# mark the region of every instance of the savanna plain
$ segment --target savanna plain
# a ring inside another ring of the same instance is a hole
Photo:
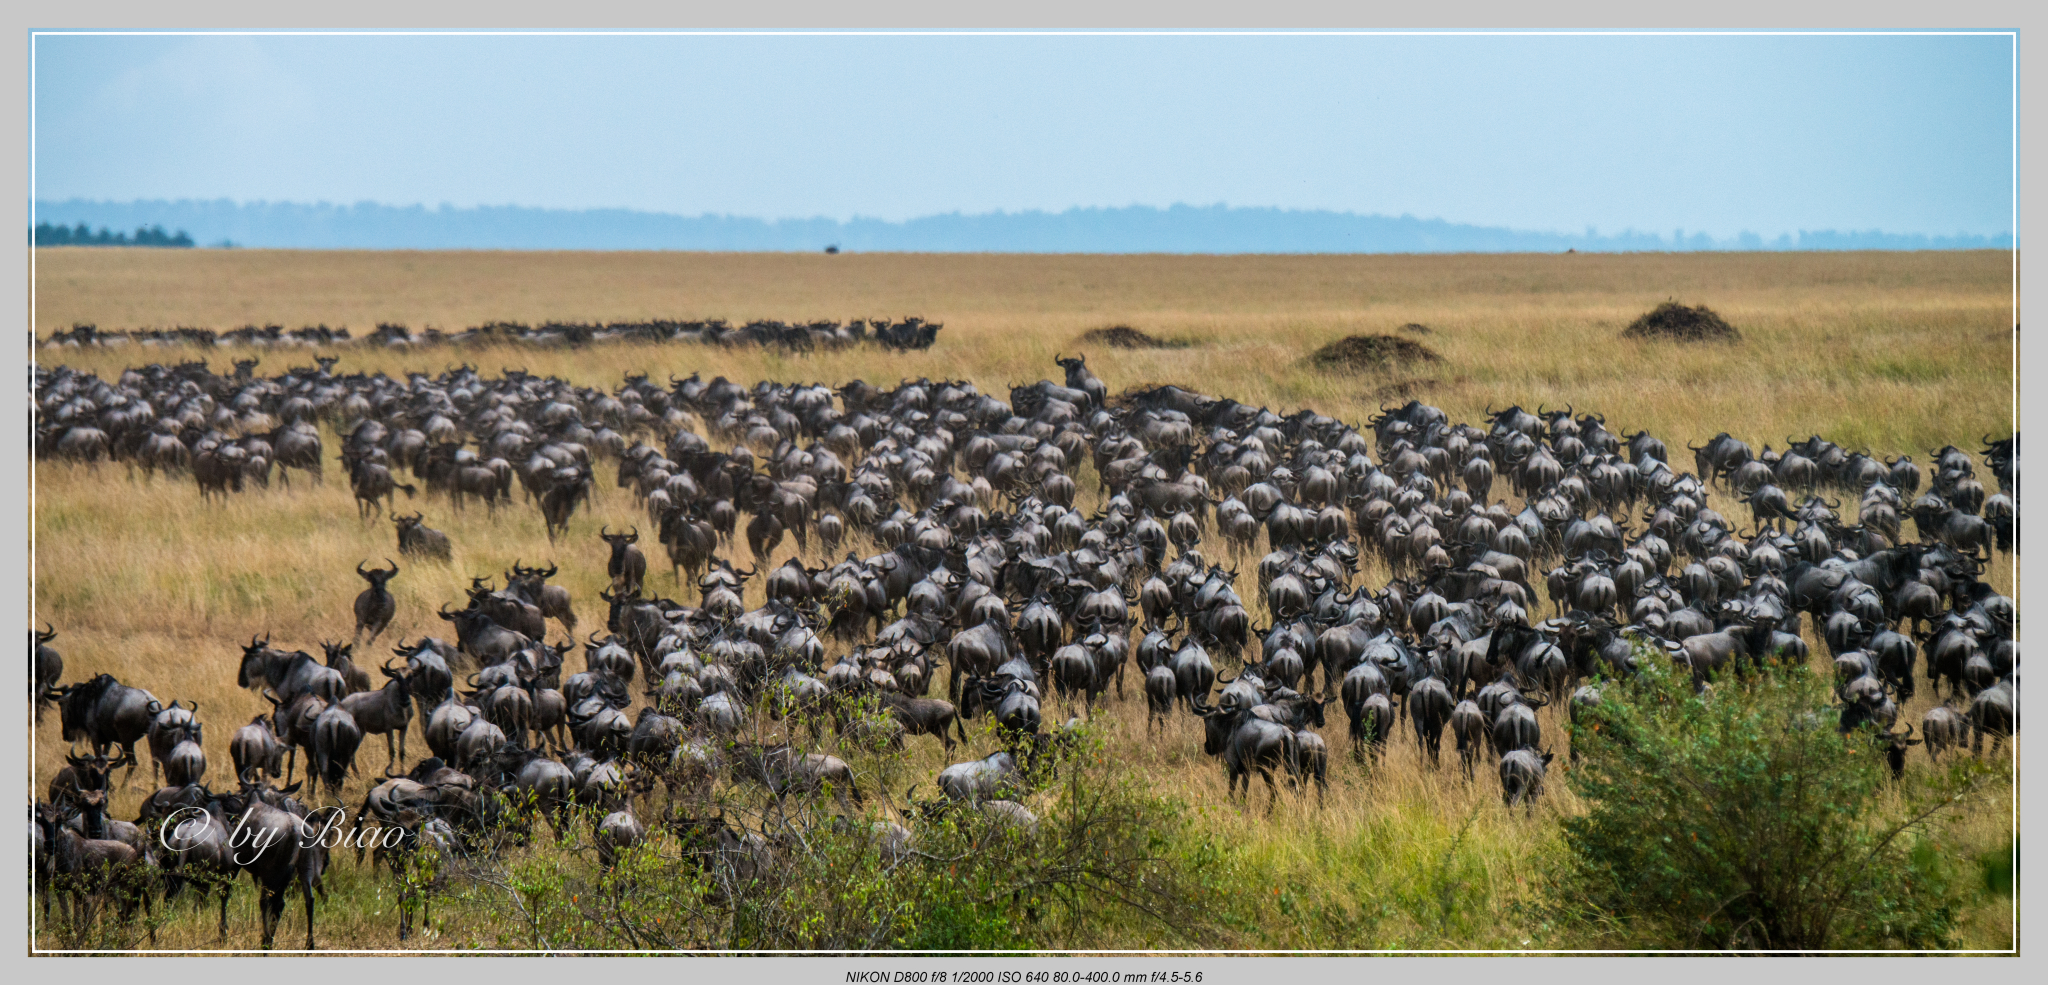
[[[1725,431],[1759,449],[1814,435],[1887,459],[1955,445],[1971,452],[2014,431],[2016,335],[2010,255],[1984,252],[1382,257],[779,255],[37,249],[33,330],[330,325],[366,336],[379,321],[452,330],[488,322],[921,318],[945,324],[929,350],[850,349],[801,355],[763,349],[624,343],[565,348],[36,349],[35,361],[113,377],[142,362],[261,357],[264,375],[335,355],[334,373],[435,374],[464,363],[489,376],[509,367],[611,391],[627,374],[822,383],[968,380],[992,395],[1061,373],[1054,357],[1082,355],[1113,392],[1166,383],[1287,413],[1308,408],[1355,425],[1412,397],[1484,428],[1487,409],[1573,406],[1623,435],[1647,428],[1689,472],[1692,446]],[[1096,949],[1653,949],[1725,946],[1631,921],[1586,896],[1564,831],[1594,807],[1579,795],[1561,699],[1539,712],[1553,773],[1534,809],[1506,808],[1488,759],[1469,781],[1450,752],[1433,768],[1404,726],[1379,764],[1355,761],[1338,706],[1331,704],[1329,790],[1232,799],[1195,717],[1181,712],[1152,734],[1138,687],[1096,708],[1082,749],[1030,799],[1048,844],[975,849],[911,887],[872,850],[818,851],[815,869],[757,908],[664,882],[659,860],[600,876],[587,822],[558,843],[546,826],[441,885],[420,934],[398,941],[399,877],[337,851],[317,917],[321,949],[870,947]],[[533,504],[455,512],[443,498],[399,499],[453,540],[452,563],[400,558],[389,520],[358,521],[331,425],[322,425],[328,476],[202,502],[191,477],[148,479],[117,464],[35,463],[33,616],[56,629],[67,683],[105,672],[168,701],[198,702],[215,789],[230,787],[228,737],[270,704],[234,683],[243,642],[265,633],[289,650],[351,637],[358,563],[398,558],[396,620],[359,661],[373,666],[400,640],[453,635],[435,609],[518,563],[558,565],[584,631],[604,627],[607,549],[598,528],[650,527],[645,512],[600,463],[595,496],[552,546]],[[1999,950],[2014,947],[2016,807],[2012,744],[1973,767],[1932,762],[1916,747],[1902,779],[1868,792],[1871,817],[1912,816],[1931,798],[1959,798],[1902,834],[1940,903],[1939,932],[1916,946]],[[35,947],[254,948],[257,896],[245,880],[232,897],[226,941],[194,894],[155,907],[155,943],[109,914],[90,927],[36,914]],[[873,818],[910,822],[903,790],[999,747],[986,730],[949,756],[932,737],[912,737],[901,754],[863,750],[826,732],[815,748],[847,759]],[[1630,321],[1667,299],[1710,306],[1742,333],[1732,345],[1622,339]],[[1403,325],[1440,360],[1359,370],[1318,367],[1309,354],[1346,335],[1399,334]],[[41,797],[67,753],[54,711],[31,728],[35,797]],[[1266,539],[1234,561],[1219,540],[1203,553],[1233,565],[1255,628],[1269,624],[1254,577]],[[369,738],[341,798],[353,809],[387,763],[384,742]],[[1119,350],[1080,343],[1084,331],[1131,325],[1173,347]],[[658,546],[648,543],[650,591],[694,605],[696,587],[674,584]],[[132,783],[117,778],[112,816],[132,819],[149,786],[145,751]],[[761,819],[773,812],[758,788],[720,786],[731,817]],[[2014,558],[1998,554],[1982,578],[2016,599]],[[1719,488],[1707,503],[1746,531],[1748,508]],[[1091,464],[1076,474],[1084,513],[1102,505]],[[1379,589],[1392,574],[1369,555],[1353,583]],[[301,941],[304,917],[294,893],[278,941]],[[1914,724],[1937,700],[1924,685],[1899,716]],[[1826,646],[1807,620],[1814,674],[1830,675]],[[1085,712],[1046,696],[1048,723]],[[782,724],[758,716],[762,738],[783,738]],[[427,754],[416,727],[405,766]],[[1121,872],[1078,857],[1099,849]],[[813,540],[805,564],[830,564]],[[762,572],[796,551],[787,540]]]

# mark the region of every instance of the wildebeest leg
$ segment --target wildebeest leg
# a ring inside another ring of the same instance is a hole
[[[1272,813],[1277,805],[1280,795],[1277,785],[1269,767],[1260,767],[1259,772],[1261,777],[1269,789],[1268,815]],[[1247,800],[1249,795],[1249,775],[1246,780]]]
[[[304,900],[307,921],[308,925],[307,929],[306,950],[312,950],[316,949],[314,934],[315,910],[314,893],[310,878],[302,877],[300,886]],[[282,909],[282,894],[280,894],[280,918]]]
[[[219,918],[219,940],[224,942],[227,934],[227,912],[229,901],[233,886],[232,879],[222,878],[219,890],[220,905]]]
[[[123,746],[125,756],[129,762],[128,768],[124,774],[122,785],[122,789],[126,789],[130,783],[138,765],[134,752],[133,743],[132,742]],[[153,757],[153,770],[157,767]]]
[[[276,928],[281,919],[283,904],[281,887],[276,887],[265,881],[261,888],[260,912],[262,947],[267,950],[273,947]]]
[[[149,941],[153,946],[157,941],[157,930],[153,917],[151,897],[147,884],[139,881],[134,888],[135,895],[139,897],[142,909],[144,913]]]

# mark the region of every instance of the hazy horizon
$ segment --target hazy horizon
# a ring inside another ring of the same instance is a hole
[[[1888,236],[2013,236],[2015,39],[2009,34],[1034,35],[129,35],[34,34],[32,197],[47,203],[165,201],[340,203],[605,211],[757,221],[916,224],[934,217],[1209,207],[1391,218],[1570,237],[1585,229],[1770,241],[1805,230],[1883,230]]]
[[[1882,230],[1802,230],[1768,238],[1747,229],[1727,239],[1679,229],[1664,233],[1630,229],[1567,232],[1452,223],[1433,218],[1179,203],[1161,210],[1143,206],[968,214],[952,212],[893,222],[869,217],[784,219],[708,214],[693,216],[620,209],[543,209],[515,206],[452,207],[396,206],[375,202],[96,201],[33,202],[33,222],[121,233],[149,226],[189,235],[201,246],[321,249],[433,249],[811,251],[833,246],[845,252],[1298,253],[1582,252],[1737,250],[1964,249],[2011,247],[2011,236],[1901,234]]]

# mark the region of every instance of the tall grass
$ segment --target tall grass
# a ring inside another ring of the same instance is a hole
[[[919,314],[948,324],[933,350],[898,355],[860,350],[805,356],[689,345],[411,352],[341,349],[339,372],[432,372],[464,360],[492,374],[505,365],[611,388],[625,372],[826,381],[968,378],[992,393],[1058,373],[1050,361],[1086,329],[1119,322],[1197,343],[1183,350],[1086,352],[1112,389],[1169,381],[1287,411],[1306,406],[1359,424],[1401,372],[1347,376],[1308,368],[1304,356],[1333,338],[1422,322],[1445,363],[1429,365],[1420,398],[1473,421],[1490,405],[1575,404],[1624,434],[1645,427],[1678,449],[1726,429],[1760,446],[1814,433],[1880,454],[1914,453],[2010,432],[2010,302],[2003,254],[1300,258],[757,256],[646,254],[333,254],[39,250],[36,328],[330,323],[367,331],[377,319],[454,328],[491,318],[842,317]],[[233,685],[240,643],[265,632],[290,649],[351,636],[357,562],[398,558],[398,618],[359,662],[378,663],[401,638],[453,634],[434,609],[460,598],[471,577],[551,560],[576,602],[580,634],[603,629],[606,546],[594,536],[600,524],[651,526],[603,467],[591,507],[551,546],[532,504],[457,512],[436,496],[408,502],[455,543],[451,564],[402,559],[385,514],[361,522],[336,464],[337,435],[324,430],[330,476],[202,504],[190,480],[145,480],[116,465],[39,464],[35,474],[35,614],[56,626],[70,681],[106,671],[161,698],[199,701],[216,787],[227,777],[231,731],[270,706]],[[1237,805],[1186,715],[1149,739],[1136,676],[1094,716],[1116,756],[1187,810],[1173,852],[1224,891],[1214,946],[1325,948],[1570,946],[1577,938],[1541,915],[1541,878],[1559,845],[1557,819],[1579,809],[1566,783],[1554,782],[1533,814],[1503,811],[1492,772],[1464,781],[1453,753],[1431,770],[1404,724],[1382,765],[1355,764],[1337,708],[1325,733],[1334,754],[1327,798],[1286,791],[1269,813],[1263,785]],[[337,861],[320,921],[322,946],[395,947],[395,891],[388,876]],[[1714,307],[1744,332],[1740,346],[1620,343],[1622,326],[1666,296]],[[2012,850],[2010,799],[1969,810],[1942,842],[1960,860]],[[39,350],[37,359],[112,375],[135,362],[227,357],[229,351]],[[849,754],[869,785],[880,770],[927,784],[938,768],[994,749],[986,737],[950,757],[920,737],[887,769]],[[411,946],[461,946],[494,938],[502,913],[455,905],[441,930]],[[2012,898],[1990,891],[1964,916],[1970,944],[2008,946]],[[181,906],[163,929],[159,946],[214,946],[211,917]],[[66,752],[53,714],[35,730],[35,790],[41,794]],[[382,742],[368,741],[344,797],[357,803],[386,760]],[[231,911],[231,944],[254,944],[254,896],[244,884]],[[1150,939],[1140,929],[1109,925],[1063,946],[1109,946]],[[650,589],[694,602],[650,547]],[[115,814],[130,818],[147,786],[148,767],[115,798]],[[263,371],[311,363],[314,352],[265,352]],[[1567,762],[1562,720],[1544,710],[1545,743]],[[2000,557],[1986,577],[2010,593],[2015,567]],[[1239,592],[1257,608],[1252,563],[1243,564]],[[1914,723],[1933,699],[1924,687],[1903,716]],[[1748,512],[1719,493],[1709,504],[1734,519]],[[1086,712],[1048,700],[1048,721]],[[1381,585],[1388,573],[1369,564],[1361,580]],[[300,917],[292,907],[279,940],[290,940]],[[1099,502],[1084,468],[1083,507]]]

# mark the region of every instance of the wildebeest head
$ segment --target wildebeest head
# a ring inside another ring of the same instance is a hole
[[[243,656],[238,673],[237,686],[244,688],[259,688],[267,685],[270,667],[279,654],[269,647],[270,638],[267,632],[261,640],[252,635],[251,643],[242,646]]]
[[[1911,746],[1921,744],[1922,739],[1912,738],[1913,728],[1911,724],[1906,724],[1904,733],[1882,732],[1876,736],[1876,741],[1884,753],[1892,775],[1895,780],[1902,779],[1908,750]]]
[[[388,581],[399,573],[399,566],[393,561],[387,557],[388,570],[365,570],[363,563],[359,562],[355,572],[367,581],[374,589],[383,589]]]

